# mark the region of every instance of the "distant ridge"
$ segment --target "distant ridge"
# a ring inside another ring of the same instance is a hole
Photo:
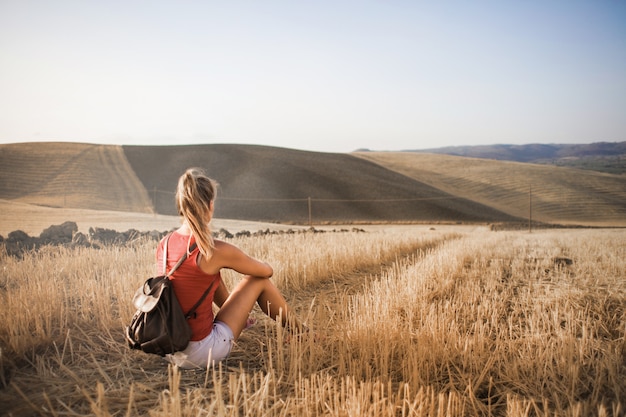
[[[407,152],[413,152],[451,155],[477,158],[548,164],[560,166],[566,166],[619,174],[626,173],[626,142],[598,142],[587,144],[537,144],[515,145],[502,144],[469,146],[457,146],[423,149],[408,150]]]

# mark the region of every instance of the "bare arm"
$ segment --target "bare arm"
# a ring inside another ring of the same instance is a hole
[[[248,275],[260,278],[270,278],[273,274],[273,269],[270,265],[266,263],[251,257],[237,247],[236,246],[227,244],[222,253],[225,268],[233,269],[235,271],[244,275]]]
[[[254,258],[248,255],[236,246],[226,242],[216,240],[213,252],[211,258],[200,257],[199,262],[200,267],[205,273],[212,274],[218,273],[220,269],[225,268],[231,269],[241,274],[262,278],[270,278],[273,274],[273,270],[270,265]]]

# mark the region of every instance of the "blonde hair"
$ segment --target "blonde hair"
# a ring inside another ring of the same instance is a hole
[[[210,217],[210,205],[215,199],[217,188],[217,183],[206,175],[201,168],[189,168],[179,179],[176,194],[176,204],[178,212],[184,219],[187,223],[195,239],[200,252],[205,256],[209,256],[214,248],[214,242],[211,231],[209,227]]]

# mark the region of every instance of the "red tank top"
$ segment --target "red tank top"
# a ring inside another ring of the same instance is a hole
[[[170,278],[172,282],[174,291],[184,312],[188,312],[196,303],[209,286],[217,280],[222,280],[219,273],[212,275],[204,273],[197,264],[199,249],[196,247]],[[217,281],[201,305],[197,308],[195,318],[191,317],[188,321],[192,331],[191,341],[199,341],[209,335],[212,330],[214,315],[212,306],[215,292],[219,285]],[[167,247],[167,271],[171,269],[187,250],[188,246],[195,242],[194,237],[189,243],[189,237],[173,232],[169,239]],[[158,246],[156,255],[159,275],[163,273],[163,262],[162,258],[165,239],[162,239]]]

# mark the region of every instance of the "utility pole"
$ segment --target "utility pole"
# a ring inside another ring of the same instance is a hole
[[[532,233],[532,185],[529,185],[529,222],[528,220],[529,233]]]

